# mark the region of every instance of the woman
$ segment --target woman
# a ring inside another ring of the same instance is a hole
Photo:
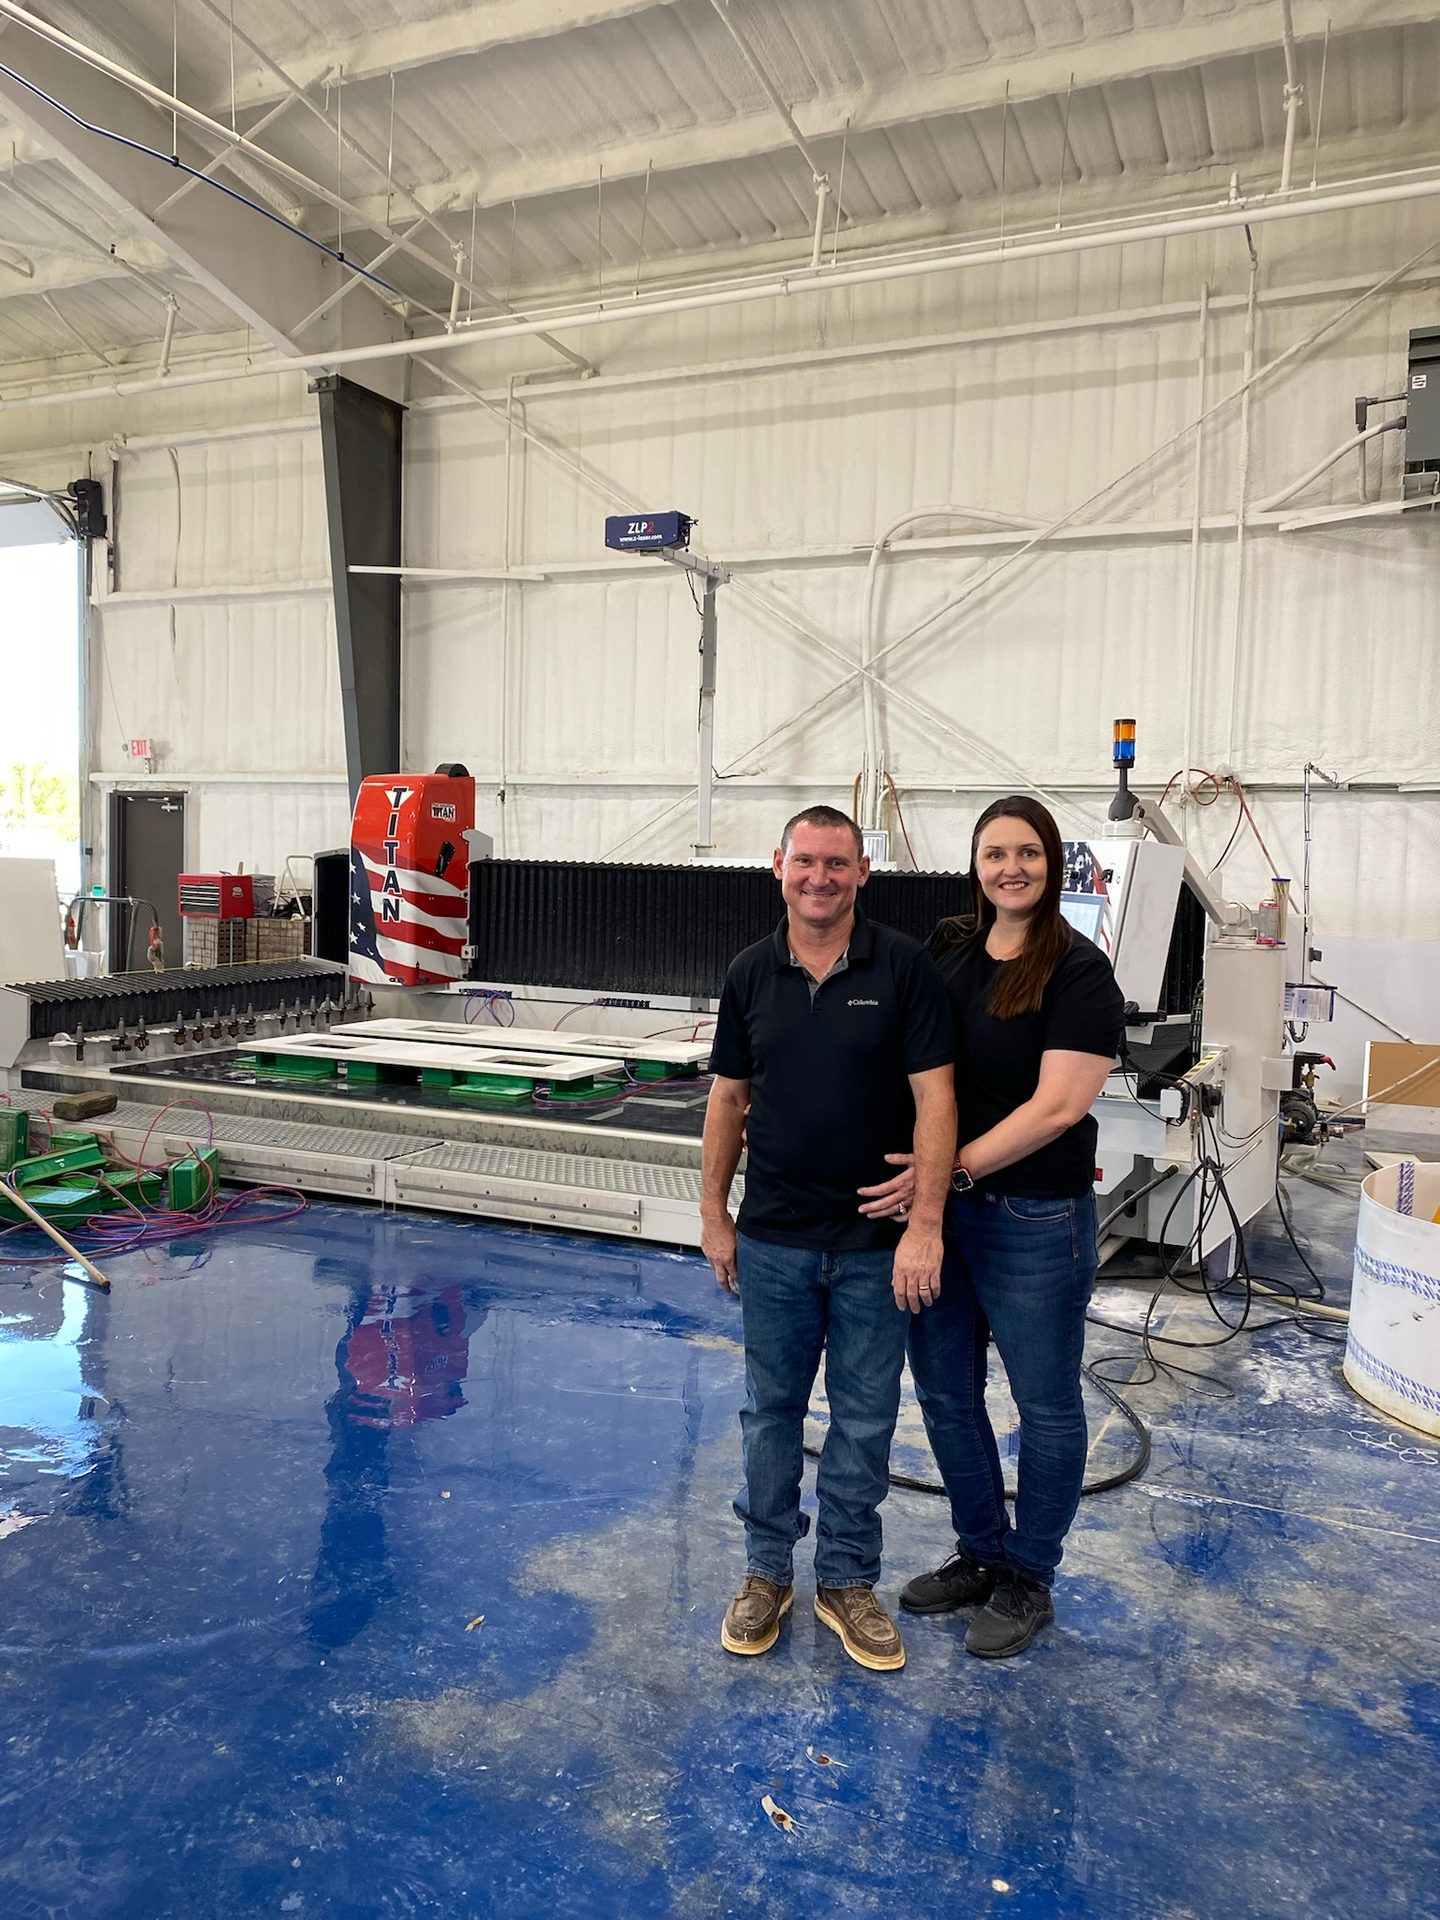
[[[946,1221],[946,1251],[938,1296],[911,1324],[909,1355],[916,1393],[950,1502],[958,1549],[940,1568],[911,1580],[899,1597],[908,1612],[936,1614],[983,1602],[965,1638],[968,1651],[989,1659],[1019,1653],[1054,1615],[1049,1590],[1079,1501],[1088,1446],[1080,1381],[1085,1315],[1097,1267],[1093,1103],[1109,1072],[1123,1032],[1123,1001],[1107,958],[1060,914],[1063,853],[1054,818],[1036,799],[1012,795],[987,807],[974,829],[970,868],[973,914],[941,923],[929,943],[950,995],[956,1035],[956,1093],[961,1138]],[[1014,1523],[1007,1514],[998,1448],[984,1402],[988,1338],[998,1347],[1020,1416],[1019,1480]],[[909,1167],[895,1180],[865,1192],[867,1215],[904,1214],[909,1201]]]

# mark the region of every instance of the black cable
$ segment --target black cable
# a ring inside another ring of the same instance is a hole
[[[321,251],[348,270],[399,299],[407,298],[400,289],[347,257],[276,212],[172,154],[89,121],[11,67],[0,63],[0,72],[54,109],[74,125],[96,137],[113,142],[129,150],[154,159],[223,194]]]
[[[1129,1211],[1141,1200],[1164,1184],[1180,1170],[1173,1165],[1165,1168],[1147,1183],[1126,1195],[1120,1204],[1098,1222],[1097,1239],[1104,1234],[1111,1224],[1123,1214]]]
[[[1150,1432],[1142,1419],[1111,1383],[1094,1372],[1090,1364],[1082,1365],[1081,1372],[1127,1422],[1137,1437],[1138,1444],[1132,1457],[1118,1470],[1097,1480],[1084,1482],[1080,1491],[1083,1498],[1119,1488],[1139,1476],[1150,1461],[1152,1444]],[[944,1483],[925,1480],[893,1471],[887,1476],[892,1487],[948,1498]],[[807,1457],[819,1460],[821,1449],[804,1442],[803,1451]],[[1013,1502],[1017,1496],[1017,1490],[1006,1486],[1003,1498]]]
[[[1297,1244],[1282,1202],[1280,1210],[1293,1244],[1320,1293],[1303,1296],[1293,1282],[1255,1274],[1250,1264],[1248,1244],[1228,1190],[1217,1128],[1209,1115],[1202,1115],[1200,1125],[1209,1136],[1209,1147],[1173,1199],[1160,1231],[1162,1276],[1147,1305],[1141,1327],[1129,1327],[1088,1312],[1088,1322],[1142,1341],[1143,1353],[1152,1370],[1144,1385],[1161,1373],[1187,1375],[1229,1394],[1234,1391],[1214,1377],[1163,1358],[1154,1350],[1159,1345],[1196,1349],[1226,1345],[1241,1332],[1257,1333],[1289,1323],[1309,1337],[1339,1345],[1344,1339],[1305,1314],[1306,1299],[1319,1302],[1324,1286]],[[1154,1332],[1151,1323],[1160,1297],[1169,1284],[1190,1296],[1202,1291],[1213,1315],[1227,1331],[1216,1340],[1199,1341]],[[1205,1229],[1220,1203],[1229,1212],[1235,1248],[1235,1273],[1216,1285],[1206,1275],[1201,1251]],[[1168,1255],[1164,1250],[1165,1237],[1178,1204],[1198,1178],[1200,1186],[1196,1228],[1183,1247]],[[1257,1306],[1256,1283],[1279,1286],[1291,1295],[1295,1305],[1260,1321],[1252,1317]],[[1198,1287],[1187,1284],[1179,1269],[1193,1251],[1200,1283]],[[1238,1298],[1244,1299],[1238,1321],[1227,1318],[1218,1302]],[[1123,1356],[1099,1356],[1094,1364],[1129,1364]],[[1279,1150],[1283,1143],[1277,1142],[1277,1198],[1279,1202]]]
[[[1308,1259],[1296,1236],[1280,1184],[1278,1169],[1274,1196],[1280,1217],[1291,1245],[1306,1271],[1319,1289],[1316,1300],[1324,1300],[1326,1296],[1325,1284]]]

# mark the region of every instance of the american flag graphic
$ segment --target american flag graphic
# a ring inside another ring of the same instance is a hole
[[[372,776],[363,783],[356,805],[351,848],[350,973],[359,980],[406,986],[440,983],[463,978],[462,950],[468,940],[468,868],[462,831],[473,822],[473,782],[468,797],[455,795],[462,782],[453,778]]]

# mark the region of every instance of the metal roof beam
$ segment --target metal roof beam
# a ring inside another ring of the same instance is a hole
[[[674,0],[489,0],[483,7],[472,4],[438,16],[378,29],[318,48],[312,44],[293,49],[272,49],[292,80],[306,89],[341,78],[348,85],[490,52],[500,47],[555,37],[671,4]],[[279,97],[282,91],[272,74],[258,70],[237,81],[238,106],[264,105]],[[229,110],[228,82],[224,99],[211,102],[211,111]]]
[[[1175,27],[1139,31],[910,79],[881,92],[864,87],[792,104],[792,117],[807,142],[838,141],[848,119],[850,140],[866,132],[1002,108],[1008,80],[1010,107],[1066,94],[1072,80],[1076,91],[1273,51],[1280,58],[1283,22],[1278,0],[1221,17],[1194,18]],[[490,206],[583,189],[593,192],[600,163],[607,183],[693,168],[761,157],[784,151],[790,140],[768,102],[722,123],[627,137],[609,146],[571,151],[539,162],[523,160],[497,168],[473,168],[412,187],[426,204],[444,193],[461,206],[473,197]],[[1332,43],[1341,36],[1434,22],[1434,0],[1295,0],[1296,37],[1318,42],[1330,20]]]
[[[107,263],[99,258],[59,252],[42,252],[21,242],[0,239],[0,301],[73,290],[100,282],[112,282],[129,277],[132,270],[145,274],[160,274],[170,270],[172,262],[161,250],[138,243],[126,243],[123,260],[117,258]],[[163,289],[156,287],[157,301],[163,300]]]
[[[299,236],[217,191],[203,190],[166,209],[178,176],[161,161],[84,129],[6,74],[0,74],[0,110],[45,146],[96,202],[121,218],[143,243],[161,252],[269,343],[288,356],[300,348],[290,330],[338,285],[345,270]],[[181,155],[195,166],[205,167],[213,156],[126,85],[43,39],[10,30],[0,42],[0,60],[90,123],[168,154],[178,133]],[[344,307],[345,344],[372,344],[401,337],[399,318],[376,300]],[[334,343],[341,343],[337,313]],[[389,390],[394,380],[373,383]]]

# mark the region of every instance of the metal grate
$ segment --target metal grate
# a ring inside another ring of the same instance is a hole
[[[654,1199],[667,1199],[698,1204],[701,1187],[699,1171],[623,1161],[593,1160],[576,1155],[479,1144],[456,1143],[438,1146],[411,1158],[411,1168],[502,1179],[534,1181],[538,1185],[566,1186]]]

